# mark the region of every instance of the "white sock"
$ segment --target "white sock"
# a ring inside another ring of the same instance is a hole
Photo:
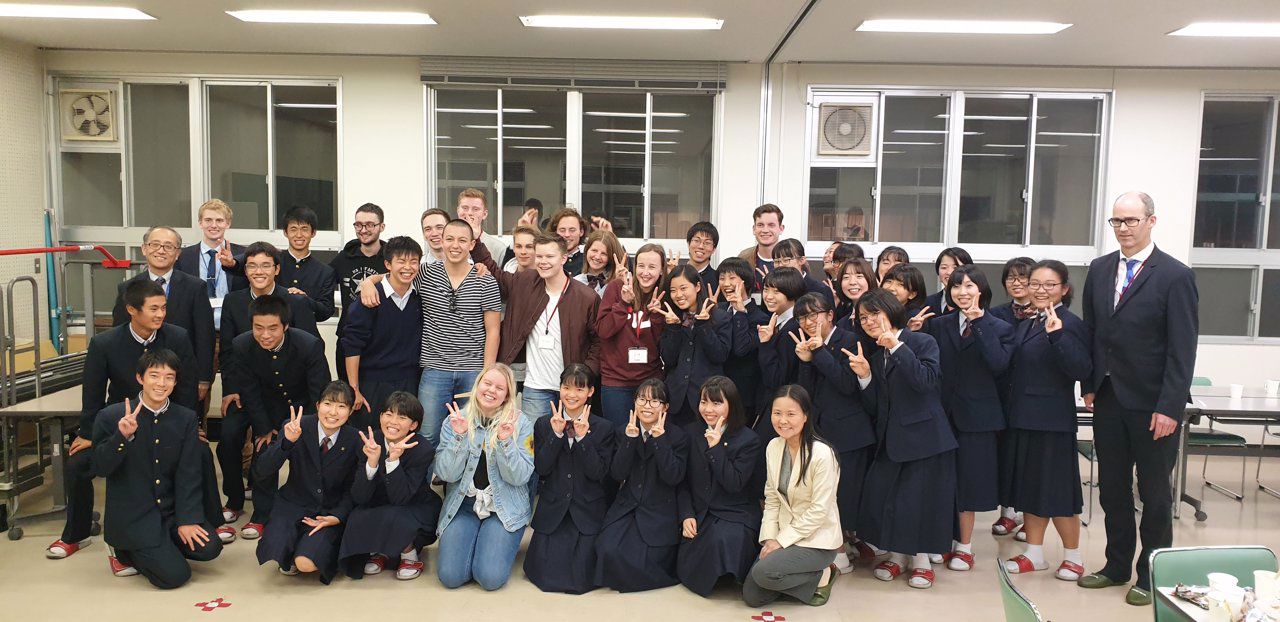
[[[931,568],[929,554],[925,553],[920,553],[913,556],[911,560],[911,569],[923,569],[927,570]]]
[[[1068,561],[1076,564],[1083,565],[1082,555],[1079,548],[1074,549],[1064,549],[1063,555],[1064,561]]]
[[[953,551],[965,553],[970,554],[972,553],[972,544],[965,544],[957,542],[953,542]]]
[[[419,558],[417,550],[411,547],[409,551],[401,554],[402,561],[415,562],[419,561]]]
[[[909,555],[898,553],[890,553],[889,561],[897,564],[904,569],[908,567],[908,563],[910,559]]]
[[[1034,545],[1028,544],[1026,551],[1022,554],[1032,561],[1034,565],[1038,568],[1046,564],[1043,551],[1043,545]]]
[[[837,566],[837,567],[842,569],[850,567],[851,563],[849,558],[847,554],[842,550],[836,554],[834,562]]]
[[[1015,519],[1017,514],[1014,508],[1010,507],[1002,507],[1001,512],[1001,516],[1004,518]]]

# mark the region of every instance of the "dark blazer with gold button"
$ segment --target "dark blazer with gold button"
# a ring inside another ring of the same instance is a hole
[[[168,408],[157,414],[143,407],[137,417],[138,427],[131,441],[125,439],[118,430],[118,423],[125,413],[124,403],[118,403],[104,408],[96,417],[93,439],[95,466],[98,475],[106,478],[106,500],[104,518],[104,538],[108,544],[122,550],[133,550],[158,546],[172,538],[168,530],[174,526],[207,524],[202,509],[200,447],[195,411],[170,401]],[[132,405],[138,399],[136,392],[130,399]]]
[[[251,331],[252,323],[249,311],[249,305],[253,297],[250,289],[231,291],[224,299],[220,328],[220,345],[219,360],[220,368],[225,372],[234,356],[232,345],[235,338],[242,334]],[[281,297],[289,304],[291,315],[290,327],[297,328],[317,337],[321,338],[310,304],[305,297],[288,293],[285,288],[277,286],[272,294]],[[224,395],[228,394],[224,389]]]
[[[332,317],[335,312],[334,294],[335,288],[335,274],[333,269],[313,254],[301,260],[297,260],[287,250],[281,254],[280,271],[276,280],[277,284],[286,289],[295,287],[307,293],[305,300],[312,311],[316,322],[322,322]]]
[[[197,378],[199,382],[212,382],[214,377],[214,346],[215,334],[212,311],[208,298],[205,281],[175,269],[170,277],[171,281],[165,286],[167,299],[165,323],[183,328],[191,342],[195,356]],[[113,325],[127,324],[130,320],[124,301],[124,291],[131,282],[151,279],[148,271],[144,271],[118,285],[117,297],[113,310]]]
[[[177,371],[177,383],[170,397],[172,402],[194,410],[197,402],[197,374],[194,365],[188,364],[196,359],[186,330],[174,325],[162,324],[151,343],[145,346],[135,340],[127,323],[95,335],[90,341],[86,355],[82,384],[82,405],[78,436],[90,440],[94,432],[94,420],[103,407],[123,401],[127,397],[135,399],[141,388],[136,379],[136,362],[144,352],[162,348],[169,349],[177,355],[181,366]]]
[[[362,478],[364,457],[358,435],[352,426],[344,426],[339,429],[335,443],[326,453],[322,453],[319,443],[318,418],[312,414],[301,418],[301,435],[296,442],[290,441],[282,434],[265,449],[256,462],[255,476],[262,478],[276,474],[287,460],[290,466],[288,479],[278,492],[269,521],[290,525],[307,516],[334,516],[345,523],[354,504],[351,493],[354,477],[359,465]]]
[[[321,393],[331,379],[322,341],[298,328],[287,328],[279,351],[272,352],[261,347],[250,332],[240,335],[233,342],[234,357],[224,376],[224,394],[239,393],[243,410],[248,413],[255,436],[264,436],[288,419],[290,406],[300,406],[308,413],[314,413]]]
[[[566,436],[557,437],[550,426],[551,416],[539,417],[534,424],[534,464],[536,475],[542,479],[539,499],[530,525],[534,531],[550,535],[560,526],[566,515],[570,515],[580,533],[591,535],[599,533],[609,506],[611,493],[616,488],[609,477],[610,463],[614,453],[615,441],[614,427],[607,419],[594,415],[589,415],[589,434],[571,444]]]

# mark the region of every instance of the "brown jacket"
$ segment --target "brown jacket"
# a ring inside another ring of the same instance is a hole
[[[506,306],[500,332],[500,340],[497,361],[510,365],[524,348],[530,333],[549,302],[543,279],[533,269],[511,273],[503,271],[483,244],[476,244],[470,255],[476,263],[485,265],[497,280]],[[568,287],[559,304],[557,313],[560,324],[563,360],[565,364],[584,363],[598,376],[600,343],[596,331],[596,320],[600,299],[592,287],[568,277]]]

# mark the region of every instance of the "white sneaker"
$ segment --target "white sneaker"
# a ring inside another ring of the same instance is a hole
[[[840,574],[847,574],[853,571],[854,568],[847,554],[842,549],[836,556],[834,562],[838,569]]]

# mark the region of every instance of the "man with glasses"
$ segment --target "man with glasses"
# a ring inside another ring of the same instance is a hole
[[[688,250],[688,263],[696,269],[702,283],[711,285],[712,289],[718,287],[719,278],[717,270],[711,264],[711,260],[718,246],[720,236],[716,227],[710,222],[702,221],[695,224],[687,230],[686,239]]]
[[[346,377],[342,339],[348,319],[347,312],[361,282],[365,278],[381,272],[384,268],[384,259],[380,237],[385,229],[384,213],[381,207],[372,203],[365,203],[356,209],[353,225],[355,238],[349,241],[332,261],[330,265],[339,288],[340,302],[339,321],[336,333],[338,339],[336,361],[337,377],[345,381]]]
[[[1081,388],[1085,405],[1094,412],[1094,438],[1098,458],[1100,502],[1106,516],[1106,564],[1100,571],[1080,578],[1078,584],[1085,589],[1127,585],[1133,573],[1133,554],[1139,535],[1142,543],[1136,566],[1137,581],[1126,594],[1126,603],[1138,606],[1151,605],[1149,555],[1154,549],[1172,546],[1173,494],[1169,480],[1177,458],[1178,430],[1189,396],[1198,340],[1198,294],[1192,269],[1154,246],[1151,233],[1156,223],[1154,200],[1145,193],[1131,192],[1121,195],[1114,204],[1109,222],[1121,249],[1092,261],[1083,292],[1083,315],[1092,332],[1093,373]],[[1132,492],[1134,467],[1143,508],[1140,527],[1135,528],[1135,510]]]
[[[167,300],[165,323],[183,328],[190,340],[195,358],[194,368],[198,392],[198,403],[205,404],[213,381],[215,341],[214,318],[205,281],[175,269],[175,263],[181,249],[181,237],[173,228],[162,226],[153,226],[144,234],[142,250],[148,269],[118,285],[118,293],[113,310],[113,325],[118,326],[129,322],[130,316],[126,308],[124,293],[130,282],[145,280],[156,282],[164,290]],[[205,411],[195,404],[202,428]]]

